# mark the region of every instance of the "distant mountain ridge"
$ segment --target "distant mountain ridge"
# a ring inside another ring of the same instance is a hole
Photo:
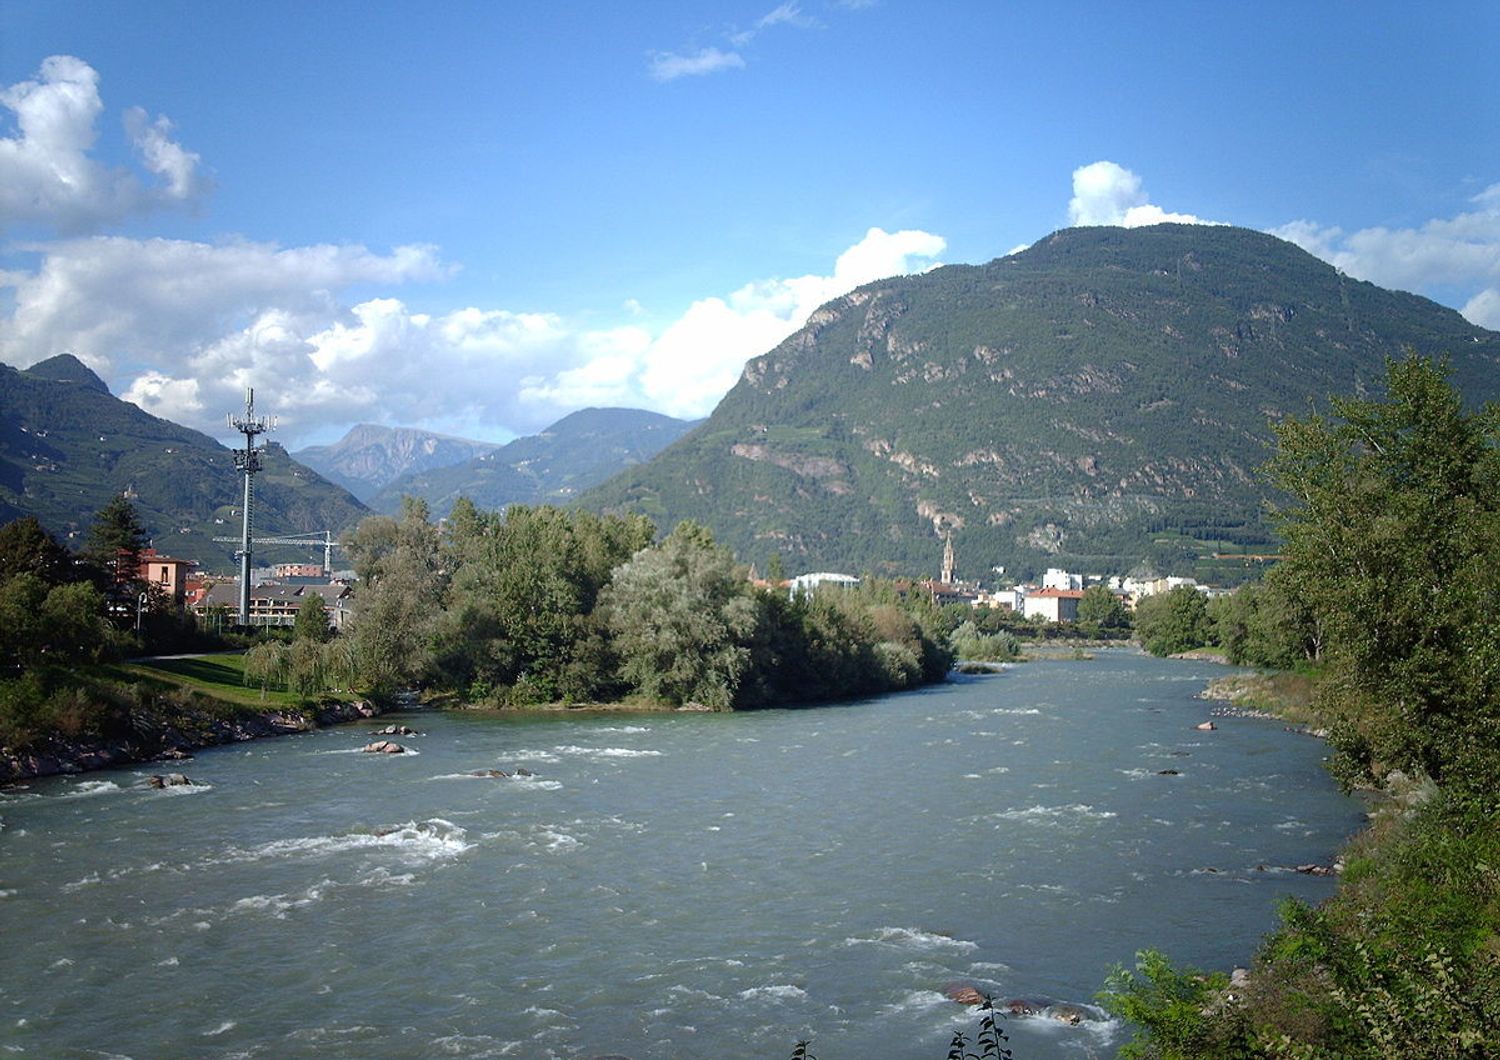
[[[1358,392],[1384,378],[1384,358],[1410,350],[1451,357],[1456,384],[1474,401],[1500,397],[1500,337],[1426,299],[1351,279],[1293,245],[1265,234],[1231,227],[1163,225],[1146,228],[1064,229],[1009,257],[871,283],[818,309],[799,332],[747,364],[740,380],[701,427],[642,466],[628,470],[579,499],[592,509],[644,511],[665,528],[686,517],[706,523],[745,560],[761,563],[777,552],[796,568],[936,572],[944,535],[953,533],[962,576],[1063,564],[1092,569],[1125,569],[1143,557],[1182,558],[1189,538],[1254,544],[1270,541],[1257,469],[1271,453],[1270,419],[1327,406],[1327,395]]]
[[[78,546],[98,510],[116,494],[127,493],[158,550],[227,570],[235,545],[212,542],[213,536],[237,536],[243,485],[229,449],[204,434],[154,416],[110,394],[102,380],[73,356],[63,353],[23,371],[0,364],[0,521],[32,513],[54,534]],[[281,445],[267,444],[263,470],[256,480],[256,525],[266,535],[345,529],[370,512],[350,494],[289,457]]]
[[[623,469],[647,461],[697,424],[646,410],[618,408],[587,408],[570,414],[538,434],[520,438],[460,464],[403,474],[370,498],[370,507],[387,512],[399,511],[402,497],[409,495],[425,499],[436,516],[444,516],[458,497],[466,496],[482,508],[502,508],[509,504],[570,503],[577,495]]]
[[[403,475],[462,463],[498,448],[496,444],[453,437],[415,428],[359,424],[349,430],[338,442],[328,445],[307,447],[297,451],[293,456],[330,480],[346,488],[363,502],[367,502],[391,482]]]

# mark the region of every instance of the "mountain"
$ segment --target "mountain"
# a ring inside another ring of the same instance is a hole
[[[482,508],[499,508],[512,503],[562,503],[627,467],[645,462],[692,428],[696,423],[642,410],[615,408],[589,408],[570,414],[537,435],[522,438],[459,465],[405,474],[370,499],[371,508],[388,512],[397,511],[405,494],[426,499],[435,515],[445,515],[458,496],[467,496]]]
[[[103,381],[73,356],[64,353],[23,371],[0,364],[0,521],[31,513],[59,538],[79,547],[96,512],[115,494],[127,493],[158,550],[229,570],[235,545],[212,542],[213,536],[238,536],[242,484],[230,450],[206,435],[156,417],[110,394]],[[369,512],[357,499],[290,458],[282,446],[267,444],[263,471],[255,478],[257,531],[268,535],[344,529]],[[300,557],[302,552],[265,550],[265,558]]]
[[[1258,469],[1270,455],[1272,419],[1327,406],[1327,395],[1359,392],[1383,379],[1384,359],[1407,350],[1451,357],[1456,384],[1475,402],[1500,396],[1500,336],[1426,299],[1353,280],[1293,245],[1261,233],[1228,227],[1161,225],[1141,229],[1077,228],[1059,231],[1028,249],[981,266],[948,266],[920,275],[877,281],[819,308],[799,332],[747,364],[740,380],[701,427],[642,466],[628,470],[579,499],[596,510],[641,510],[666,529],[685,517],[706,523],[747,562],[782,553],[788,568],[936,572],[946,534],[952,531],[961,577],[980,577],[1002,563],[1015,575],[1053,564],[1095,571],[1128,569],[1144,558],[1176,570],[1214,549],[1269,550]]]
[[[392,481],[404,474],[427,471],[451,465],[461,464],[496,449],[494,444],[451,437],[423,430],[362,424],[354,427],[339,441],[331,445],[307,447],[292,455],[366,503]]]

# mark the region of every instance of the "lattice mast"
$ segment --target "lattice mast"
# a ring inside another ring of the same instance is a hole
[[[255,437],[276,427],[275,417],[257,417],[254,412],[253,388],[247,387],[244,417],[228,416],[229,424],[245,437],[244,449],[233,451],[236,468],[243,476],[242,533],[237,557],[240,561],[239,604],[238,624],[249,626],[250,606],[250,583],[253,549],[253,478],[262,468],[261,455],[263,450],[255,447]]]

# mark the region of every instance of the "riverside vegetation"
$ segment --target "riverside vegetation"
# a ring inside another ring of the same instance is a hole
[[[315,712],[321,702],[359,691],[380,696],[414,685],[482,707],[524,707],[619,703],[643,707],[741,708],[876,694],[943,679],[952,663],[944,615],[920,601],[908,602],[888,583],[797,597],[754,588],[728,552],[703,527],[684,522],[657,544],[650,521],[544,507],[488,512],[460,499],[443,528],[432,524],[421,501],[408,501],[401,517],[370,516],[348,541],[360,576],[359,619],[350,633],[335,636],[318,599],[304,604],[289,635],[263,634],[249,645],[237,670],[260,699],[224,689],[225,667],[211,677],[120,666],[126,654],[235,646],[203,634],[135,576],[146,537],[129,501],[117,496],[98,517],[83,556],[73,556],[29,517],[0,528],[0,746],[17,752],[54,738],[86,744],[128,738],[136,728],[159,728],[193,702],[202,708]]]
[[[1289,499],[1276,511],[1286,558],[1264,581],[1211,608],[1174,593],[1137,615],[1144,643],[1163,654],[1217,639],[1231,662],[1298,669],[1313,682],[1310,709],[1330,734],[1332,773],[1345,788],[1377,788],[1384,796],[1370,828],[1346,850],[1340,892],[1317,909],[1289,900],[1245,979],[1174,967],[1162,953],[1145,951],[1134,970],[1117,969],[1103,996],[1107,1006],[1142,1029],[1122,1055],[1141,1057],[1491,1057],[1500,1051],[1500,721],[1500,407],[1466,413],[1442,366],[1412,356],[1388,363],[1385,400],[1340,399],[1332,417],[1289,418],[1277,428],[1278,450],[1266,472]]]
[[[517,506],[493,513],[460,498],[442,529],[430,523],[425,503],[408,499],[400,518],[377,516],[363,521],[348,541],[360,579],[360,616],[351,637],[360,677],[378,689],[415,683],[454,693],[469,704],[499,707],[612,703],[726,709],[826,700],[906,688],[944,678],[952,662],[939,612],[919,601],[904,601],[891,583],[869,583],[854,589],[795,596],[754,588],[729,552],[703,526],[684,521],[657,544],[653,525],[643,516],[598,516],[582,510]]]

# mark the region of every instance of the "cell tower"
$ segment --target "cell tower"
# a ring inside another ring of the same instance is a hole
[[[253,542],[252,530],[253,476],[262,469],[261,456],[263,450],[255,447],[255,437],[276,427],[275,417],[255,417],[252,388],[247,387],[244,417],[236,418],[232,413],[227,417],[230,426],[245,436],[245,449],[233,451],[236,468],[244,478],[241,546],[237,553],[240,563],[239,604],[238,623],[242,626],[249,626],[250,602],[250,584]]]

